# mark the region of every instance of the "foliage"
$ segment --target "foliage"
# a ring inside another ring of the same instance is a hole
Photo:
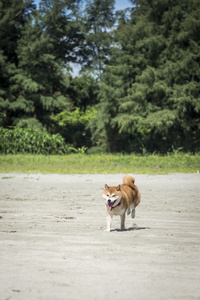
[[[92,108],[88,107],[85,111],[85,112],[81,110],[78,108],[76,108],[72,111],[70,111],[66,110],[56,115],[52,115],[51,117],[55,124],[56,130],[57,131],[61,132],[62,136],[66,139],[65,140],[71,143],[76,147],[82,147],[86,146],[87,147],[91,146],[91,145],[90,141],[91,137],[89,130],[87,128],[89,121],[95,117],[96,113],[96,110],[93,106]]]
[[[6,128],[15,127],[39,130],[44,133],[59,134],[79,152],[83,152],[92,146],[91,153],[103,151],[112,152],[135,152],[145,154],[149,152],[165,153],[180,149],[194,153],[200,149],[200,10],[199,0],[158,1],[154,0],[131,0],[131,9],[114,13],[115,0],[87,0],[84,4],[83,0],[40,0],[39,8],[34,4],[34,0],[0,0],[0,126]],[[80,76],[74,78],[70,75],[72,63],[79,63],[82,68]]]
[[[84,73],[80,76],[74,78],[71,83],[71,90],[72,88],[71,97],[73,98],[73,102],[74,106],[79,108],[83,110],[84,111],[88,108],[86,107],[91,107],[96,104],[98,103],[97,97],[99,90],[99,86],[96,79],[95,79],[90,75]]]
[[[19,72],[18,67],[19,59],[17,54],[17,50],[19,38],[22,36],[22,32],[25,25],[30,22],[30,17],[34,12],[36,8],[32,0],[29,0],[25,2],[21,0],[10,0],[6,1],[0,1],[0,41],[1,39],[0,48],[0,112],[1,110],[0,119],[0,125],[7,126],[11,120],[12,123],[14,117],[13,112],[19,115],[19,111],[23,111],[27,113],[32,111],[32,102],[30,102],[28,106],[22,92],[21,94],[19,91],[18,83],[24,81],[24,86],[25,90],[30,83],[29,78],[24,78],[22,74],[19,79]],[[16,77],[18,77],[18,82],[16,81]],[[33,88],[36,89],[35,85]]]
[[[31,0],[26,1],[18,0],[8,1],[0,1],[2,16],[4,16],[0,22],[0,37],[2,42],[0,46],[0,66],[1,70],[0,99],[0,107],[2,111],[0,118],[0,124],[5,127],[15,125],[22,120],[35,118],[45,127],[50,124],[49,116],[52,112],[57,113],[68,107],[70,99],[68,88],[70,84],[70,77],[67,72],[69,63],[77,61],[77,57],[82,54],[76,50],[83,37],[78,20],[75,21],[76,11],[80,1],[44,0],[41,1],[39,11]]]
[[[94,75],[100,79],[104,69],[106,63],[107,63],[111,46],[113,41],[112,32],[112,28],[116,20],[114,13],[114,8],[115,0],[94,0],[90,1],[86,1],[85,14],[82,20],[82,24],[83,32],[85,33],[87,49],[88,50],[87,63],[84,67],[89,70],[93,71]]]
[[[52,116],[52,119],[57,122],[59,126],[65,127],[70,126],[78,126],[82,125],[86,126],[89,122],[89,121],[95,117],[96,113],[96,109],[94,107],[92,108],[86,108],[88,109],[84,112],[77,108],[73,111],[64,111],[54,116]]]
[[[98,113],[96,118],[90,124],[93,141],[107,151],[140,151],[145,148],[151,152],[155,151],[166,152],[172,150],[172,144],[176,148],[182,147],[186,151],[192,151],[199,150],[200,140],[200,66],[200,9],[198,1],[194,0],[182,1],[165,1],[161,2],[145,0],[146,1],[132,1],[135,6],[132,12],[130,20],[120,23],[116,32],[116,46],[112,50],[110,61],[106,67],[99,95],[100,102],[97,107]]]
[[[0,153],[9,154],[25,153],[36,154],[68,154],[72,152],[80,152],[85,150],[83,149],[76,150],[73,146],[65,144],[64,139],[58,134],[50,135],[49,133],[31,129],[26,127],[25,129],[16,127],[13,129],[7,129],[0,127]]]

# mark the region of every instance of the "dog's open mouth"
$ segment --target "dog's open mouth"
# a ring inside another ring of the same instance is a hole
[[[116,200],[112,202],[108,202],[108,210],[112,210],[113,207],[116,201]]]

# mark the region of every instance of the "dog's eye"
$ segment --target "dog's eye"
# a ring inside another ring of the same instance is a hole
[[[115,197],[115,195],[112,195],[112,197]]]
[[[109,194],[105,195],[108,197],[109,197]]]

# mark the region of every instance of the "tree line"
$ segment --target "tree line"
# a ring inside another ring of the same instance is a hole
[[[38,8],[32,0],[0,0],[0,126],[4,128],[29,128],[54,134],[58,133],[64,138],[66,143],[78,147],[87,146],[91,151],[124,152],[155,152],[166,153],[176,148],[185,151],[198,152],[200,143],[200,0],[161,0],[131,0],[129,9],[115,12],[115,0],[41,0]],[[80,75],[72,77],[72,69],[75,63],[81,67]]]

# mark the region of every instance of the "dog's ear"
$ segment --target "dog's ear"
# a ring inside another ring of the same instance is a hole
[[[120,191],[121,189],[120,185],[117,186],[117,191]]]
[[[109,187],[106,183],[105,185],[105,189],[109,189]]]

